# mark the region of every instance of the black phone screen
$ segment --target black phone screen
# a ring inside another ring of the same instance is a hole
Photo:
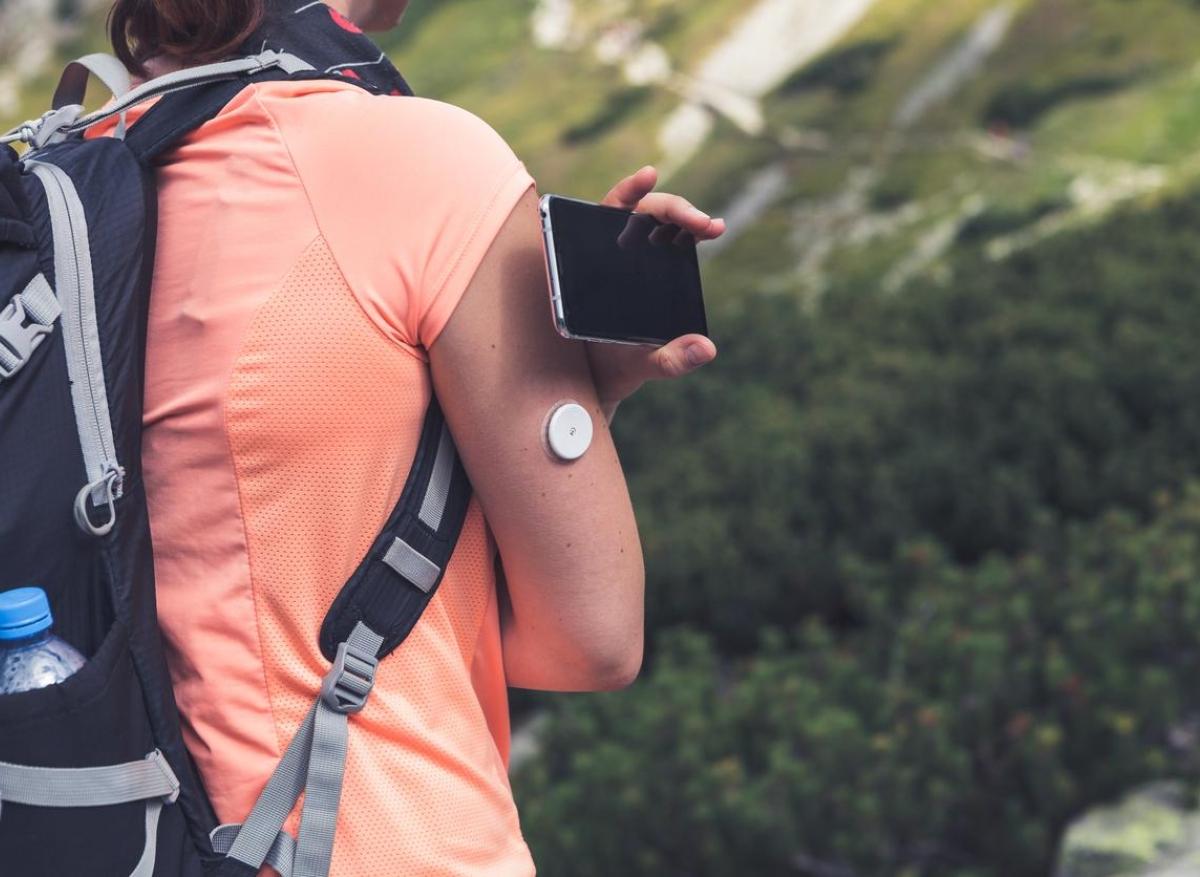
[[[660,223],[651,216],[552,196],[548,203],[563,310],[568,330],[578,336],[653,344],[662,344],[688,333],[708,334],[695,238],[677,226]]]

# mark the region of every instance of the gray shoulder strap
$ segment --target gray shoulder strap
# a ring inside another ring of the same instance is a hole
[[[81,132],[112,117],[122,115],[134,106],[165,94],[210,83],[252,76],[263,71],[278,69],[290,75],[313,70],[312,66],[293,55],[269,50],[254,56],[181,70],[158,77],[129,90],[110,105],[85,116],[80,117],[81,107],[77,104],[69,104],[50,111],[40,119],[23,123],[0,137],[0,143],[26,142],[36,149]]]
[[[210,82],[227,80],[271,69],[279,69],[288,74],[314,70],[312,66],[293,55],[268,50],[258,55],[196,67],[186,68],[149,80],[123,95],[112,105],[80,118],[66,129],[70,133],[82,131],[150,99],[178,90],[193,87]]]
[[[244,823],[220,825],[210,836],[215,850],[256,870],[267,862],[285,877],[328,877],[346,762],[349,715],[362,709],[372,688],[383,638],[360,622],[347,641],[340,645],[336,662],[323,681],[322,691],[301,725]],[[304,798],[296,841],[283,832],[283,825],[303,793]]]
[[[86,96],[89,77],[94,76],[104,84],[115,98],[121,98],[132,88],[130,75],[121,62],[114,56],[102,53],[96,53],[82,57],[68,64],[63,73],[53,98],[52,107],[55,111],[67,105],[82,105]]]

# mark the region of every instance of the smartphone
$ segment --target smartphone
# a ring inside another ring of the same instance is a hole
[[[708,334],[695,238],[677,226],[662,223],[651,216],[555,195],[545,195],[540,204],[555,325],[562,336],[572,339],[629,344],[660,346],[684,334]]]

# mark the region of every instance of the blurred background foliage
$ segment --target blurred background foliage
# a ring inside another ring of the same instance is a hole
[[[706,0],[415,0],[403,27],[382,41],[419,93],[466,106],[500,129],[547,190],[597,198],[620,176],[652,160],[667,170],[669,186],[730,221],[731,235],[704,256],[711,326],[722,353],[717,364],[681,385],[650,387],[623,407],[615,425],[646,547],[650,652],[642,681],[621,694],[517,697],[516,795],[541,872],[552,875],[740,875],[1017,877],[1053,873],[1063,832],[1078,815],[1152,779],[1196,780],[1200,725],[1200,379],[1200,249],[1200,4],[1190,0]],[[17,120],[43,105],[64,56],[102,46],[103,0],[0,1],[0,115]]]

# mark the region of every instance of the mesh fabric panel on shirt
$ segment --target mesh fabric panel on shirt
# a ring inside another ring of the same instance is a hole
[[[252,324],[230,380],[226,408],[228,437],[236,469],[266,678],[281,751],[300,724],[328,667],[317,646],[317,632],[329,604],[369,547],[404,485],[430,395],[428,367],[386,339],[363,313],[323,239],[314,242]],[[437,594],[409,639],[381,665],[367,709],[352,719],[346,777],[333,861],[332,876],[527,873],[528,863],[503,765],[471,681],[471,666],[485,621],[495,585],[488,541],[479,507],[473,500],[457,551]],[[223,819],[241,819],[245,813],[221,813]],[[295,831],[298,810],[288,825]]]

